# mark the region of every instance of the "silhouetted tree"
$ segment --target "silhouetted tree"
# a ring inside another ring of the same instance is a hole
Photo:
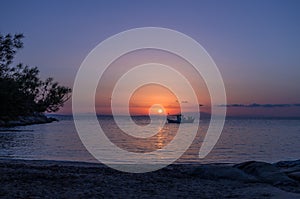
[[[0,35],[0,97],[1,101],[0,106],[0,116],[9,116],[7,117],[30,115],[37,113],[52,112],[58,111],[70,97],[71,89],[67,87],[61,86],[56,82],[53,81],[53,78],[48,78],[43,82],[39,77],[39,71],[37,67],[33,67],[25,66],[21,63],[15,66],[11,65],[17,50],[23,47],[22,38],[25,37],[21,34],[16,34],[13,36],[9,34],[5,36]]]

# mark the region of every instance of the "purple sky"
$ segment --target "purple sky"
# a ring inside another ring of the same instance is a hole
[[[151,26],[170,28],[185,33],[200,43],[208,52],[214,60],[222,74],[225,84],[229,104],[250,104],[254,103],[265,104],[296,104],[300,102],[300,1],[294,1],[142,1],[30,1],[12,1],[1,1],[0,24],[0,30],[1,34],[12,33],[25,33],[25,48],[20,51],[15,61],[34,66],[38,66],[42,77],[52,76],[62,84],[72,87],[76,73],[81,63],[88,53],[100,42],[112,35],[131,28]],[[300,109],[298,105],[289,107],[276,107],[276,111],[270,111],[270,107],[241,107],[242,113],[251,114],[251,110],[255,110],[255,114],[279,115],[282,110],[285,115],[300,116]],[[70,102],[60,112],[70,112]],[[240,112],[234,107],[232,113]]]

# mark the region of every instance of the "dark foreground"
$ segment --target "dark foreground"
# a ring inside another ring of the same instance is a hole
[[[123,173],[109,168],[100,164],[68,162],[46,161],[8,160],[0,160],[0,198],[175,198],[258,198],[300,198],[300,160],[289,162],[281,162],[274,164],[270,164],[262,162],[247,162],[235,165],[227,164],[191,165],[171,165],[161,170],[154,172],[142,174]]]

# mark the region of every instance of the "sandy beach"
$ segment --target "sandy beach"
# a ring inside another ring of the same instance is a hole
[[[163,169],[153,172],[141,174],[125,173],[114,170],[102,164],[90,163],[37,160],[18,160],[0,159],[0,197],[3,198],[175,198],[282,198],[300,198],[300,160],[296,161],[280,162],[272,164],[261,162],[247,162],[239,164],[197,164],[171,165]]]

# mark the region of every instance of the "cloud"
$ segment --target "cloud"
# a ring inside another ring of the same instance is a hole
[[[222,107],[238,107],[255,108],[270,108],[281,107],[279,108],[288,107],[300,107],[300,104],[261,104],[254,103],[250,104],[233,104],[221,105],[218,106]]]

